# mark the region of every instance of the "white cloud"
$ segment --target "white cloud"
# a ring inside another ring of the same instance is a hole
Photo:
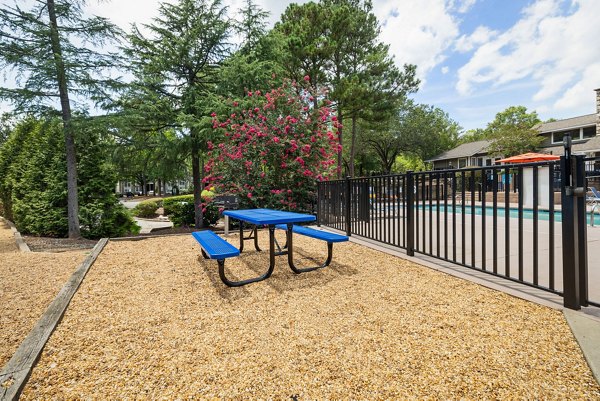
[[[444,75],[448,73],[449,71],[449,67],[445,66],[444,65],[441,69],[442,74],[444,74]]]
[[[442,62],[445,58],[444,52],[448,49],[459,34],[459,23],[451,11],[454,2],[442,0],[405,0],[399,5],[397,1],[389,0],[375,0],[374,5],[374,10],[382,26],[382,34],[380,39],[385,43],[390,44],[390,51],[395,57],[397,64],[412,63],[418,65],[417,72],[420,79],[424,79],[429,71]]]
[[[476,47],[480,45],[484,44],[488,42],[498,34],[498,32],[490,29],[485,26],[480,26],[470,35],[461,35],[456,41],[454,49],[462,53],[468,52],[472,50]]]
[[[523,10],[521,19],[505,32],[492,36],[489,41],[481,43],[469,61],[458,72],[459,80],[456,86],[459,93],[465,95],[470,93],[481,84],[489,84],[493,87],[524,79],[534,81],[539,88],[533,97],[533,101],[547,104],[552,103],[551,109],[557,110],[574,109],[590,103],[592,89],[600,85],[600,47],[597,42],[600,37],[600,26],[597,22],[598,0],[573,0],[569,2],[557,0],[539,0]],[[460,38],[456,49],[468,48],[468,38]]]
[[[459,0],[457,5],[456,6],[457,11],[460,13],[467,13],[473,6],[477,1],[478,0]]]

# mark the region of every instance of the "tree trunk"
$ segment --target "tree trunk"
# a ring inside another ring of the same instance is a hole
[[[78,214],[78,199],[77,176],[76,151],[72,122],[72,118],[68,93],[65,68],[62,56],[62,52],[59,35],[54,0],[47,0],[47,4],[50,26],[51,45],[57,74],[57,80],[61,106],[66,155],[67,173],[67,200],[68,222],[68,234],[69,238],[81,238],[80,226]]]
[[[202,188],[199,153],[199,149],[196,142],[197,136],[194,131],[192,134],[192,170],[193,182],[194,204],[194,219],[196,228],[203,228],[203,216],[201,202],[202,204],[201,196]]]
[[[354,178],[354,165],[355,153],[356,131],[357,120],[356,116],[351,116],[352,122],[351,144],[350,154],[349,167],[349,175]]]

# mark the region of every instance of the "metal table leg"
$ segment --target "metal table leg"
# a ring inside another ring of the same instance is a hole
[[[322,264],[318,266],[305,268],[297,268],[294,263],[293,258],[293,230],[292,232],[293,224],[288,223],[286,233],[287,243],[287,247],[288,263],[292,271],[297,274],[307,272],[326,267],[331,263],[332,257],[332,251],[333,243],[329,242],[327,243],[328,255],[326,261]]]

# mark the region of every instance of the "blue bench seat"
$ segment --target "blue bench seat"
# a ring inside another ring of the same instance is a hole
[[[213,232],[207,230],[203,231],[193,232],[192,235],[200,245],[208,258],[212,259],[221,260],[226,258],[239,256],[240,252],[237,248],[226,241]]]
[[[292,231],[297,234],[302,235],[321,240],[331,243],[343,242],[349,240],[348,236],[333,233],[325,231],[318,230],[311,228],[297,225],[293,225]],[[277,229],[287,230],[287,226],[284,224],[275,225]]]

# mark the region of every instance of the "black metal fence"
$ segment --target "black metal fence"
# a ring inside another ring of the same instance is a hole
[[[578,217],[584,221],[575,228],[571,227],[573,217],[571,208],[561,209],[566,204],[572,206],[568,187],[572,187],[566,180],[577,163],[583,167],[583,157],[571,157],[572,163],[546,162],[419,172],[363,178],[353,178],[319,183],[317,207],[318,223],[355,235],[407,250],[407,254],[419,253],[558,294],[562,296],[566,286],[564,257],[560,247],[574,253],[573,232],[587,228],[585,204],[579,203]],[[579,304],[600,304],[600,296],[593,300],[580,290]],[[587,286],[583,272],[576,279],[578,285]],[[566,232],[563,226],[565,221],[572,231]]]

